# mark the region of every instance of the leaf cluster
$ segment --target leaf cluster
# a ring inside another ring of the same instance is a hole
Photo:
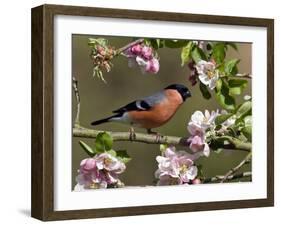
[[[105,132],[102,132],[97,135],[93,148],[84,142],[80,140],[79,143],[82,148],[90,157],[94,157],[95,155],[103,153],[107,153],[115,157],[124,163],[128,163],[131,159],[126,150],[113,150],[113,140],[110,134]]]

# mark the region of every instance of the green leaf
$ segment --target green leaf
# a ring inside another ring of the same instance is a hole
[[[215,128],[216,131],[220,130],[222,127],[222,125],[220,124],[218,125],[216,125]]]
[[[225,58],[226,53],[225,52],[225,43],[216,43],[213,47],[213,49],[212,56],[217,64],[219,64],[223,62]]]
[[[186,46],[183,47],[181,51],[181,66],[185,66],[183,65],[188,62],[190,58],[191,52],[192,49],[194,44],[193,43],[192,41],[189,41]]]
[[[115,157],[117,156],[117,154],[115,150],[112,149],[108,151],[105,151],[112,156]]]
[[[222,85],[222,80],[223,79],[219,78],[216,83],[216,91],[221,91]]]
[[[126,164],[127,163],[131,160],[131,158],[128,154],[126,150],[117,150],[116,153],[116,157],[121,161]]]
[[[80,140],[79,143],[80,145],[87,154],[92,157],[95,155],[95,151],[88,145],[84,142]]]
[[[222,124],[224,122],[232,116],[234,115],[231,113],[227,113],[229,114],[224,114],[217,116],[215,120],[215,124],[218,125]]]
[[[230,95],[240,95],[244,89],[245,87],[246,89],[248,81],[247,80],[239,79],[230,79],[229,81],[228,79],[228,83],[230,90]]]
[[[208,42],[206,46],[207,51],[211,51],[213,47],[213,42]]]
[[[226,74],[229,75],[236,75],[238,72],[237,64],[241,61],[238,59],[233,59],[228,61],[225,64],[225,65],[224,69]]]
[[[223,63],[219,64],[217,64],[216,67],[217,70],[219,70],[220,74],[225,75],[225,64]]]
[[[158,49],[163,47],[164,45],[164,40],[160,39],[145,39],[146,43],[146,44],[150,45],[155,49],[157,50]]]
[[[197,46],[194,46],[193,51],[192,49],[191,55],[192,59],[197,63],[201,60],[205,60],[206,62],[207,58],[203,50]]]
[[[189,43],[191,42],[192,44],[192,41],[182,40],[172,40],[168,39],[164,41],[164,43],[165,47],[172,48],[180,48],[185,46]]]
[[[252,105],[251,101],[247,101],[245,102],[240,106],[239,107],[236,112],[236,115],[237,119],[243,118],[243,120],[246,116],[251,114],[252,106]]]
[[[225,140],[222,138],[218,139],[212,139],[209,145],[211,149],[215,151],[222,148],[220,147],[223,147],[224,143]]]
[[[168,147],[168,145],[166,144],[160,144],[160,148],[159,146],[160,150],[160,152],[163,153]]]
[[[241,88],[243,87],[232,87],[234,88],[230,88],[229,94],[232,96],[237,95],[241,95],[243,89]]]
[[[90,38],[88,40],[88,45],[91,47],[95,47],[97,45],[106,46],[107,44],[107,40],[102,38],[96,38],[98,39]]]
[[[245,117],[244,120],[245,126],[252,126],[252,117],[253,116],[249,115]]]
[[[222,80],[222,83],[221,90],[217,90],[216,88],[216,98],[220,105],[224,108],[228,110],[229,110],[233,111],[235,108],[235,99],[231,96],[229,94],[229,89],[226,83]]]
[[[247,82],[249,81],[242,79],[229,79],[228,82],[230,87],[242,86],[245,87],[247,86]]]
[[[158,39],[156,39],[156,41],[158,48],[160,48],[164,47],[164,40]]]
[[[109,136],[111,135],[105,132],[102,132],[98,134],[95,141],[95,145],[96,151],[100,153],[111,150],[113,145],[113,140],[111,136]]]
[[[241,129],[243,130],[241,130],[243,134],[247,139],[247,140],[251,141],[252,139],[252,126],[245,126],[245,127]]]
[[[205,86],[200,80],[200,84],[199,87],[202,94],[205,99],[210,99],[211,97],[211,95],[207,87],[208,86]]]

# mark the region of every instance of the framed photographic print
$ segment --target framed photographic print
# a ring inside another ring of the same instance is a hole
[[[112,9],[51,5],[43,5],[32,9],[32,216],[42,220],[58,220],[178,212],[273,206],[274,202],[274,69],[274,21],[270,19],[250,18]]]

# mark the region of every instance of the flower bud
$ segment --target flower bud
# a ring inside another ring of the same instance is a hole
[[[147,62],[145,70],[147,72],[156,74],[159,70],[159,66],[160,67],[158,59],[155,58],[151,59],[151,60]]]
[[[146,59],[151,59],[152,57],[152,48],[147,46],[143,46],[142,49],[142,56]]]
[[[192,180],[192,184],[201,184],[201,180],[198,178],[194,178],[196,179]]]
[[[139,44],[135,45],[131,47],[131,52],[136,55],[140,55],[142,51],[142,46]]]

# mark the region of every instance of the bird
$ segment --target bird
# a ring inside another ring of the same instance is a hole
[[[92,122],[91,125],[94,126],[110,122],[116,122],[125,123],[131,125],[131,129],[130,132],[134,133],[133,127],[137,127],[146,129],[148,134],[155,133],[151,130],[161,126],[168,122],[174,115],[181,105],[185,102],[187,98],[191,97],[191,93],[187,87],[181,84],[173,84],[166,87],[162,90],[150,96],[138,99],[111,112],[115,113],[111,116]]]

